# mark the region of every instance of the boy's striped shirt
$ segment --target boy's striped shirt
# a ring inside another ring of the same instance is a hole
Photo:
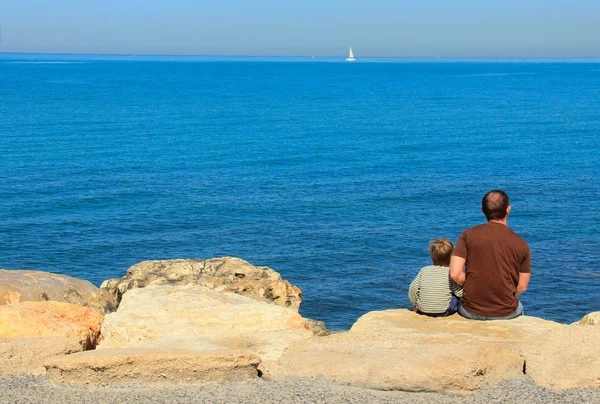
[[[409,290],[409,299],[412,305],[424,313],[433,314],[444,313],[448,308],[453,294],[460,298],[462,295],[462,287],[457,284],[450,278],[449,271],[449,267],[431,265],[421,269],[410,285]]]

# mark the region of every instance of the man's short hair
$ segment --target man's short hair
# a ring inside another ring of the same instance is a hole
[[[501,220],[507,217],[507,211],[510,204],[509,197],[504,191],[500,190],[493,190],[484,195],[482,202],[482,210],[486,217],[488,221],[495,220]]]
[[[431,241],[428,246],[429,251],[434,265],[445,266],[449,266],[451,257],[454,247],[452,243],[448,239],[442,238]]]

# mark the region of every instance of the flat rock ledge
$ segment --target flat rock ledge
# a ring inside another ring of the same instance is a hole
[[[185,286],[153,285],[129,291],[124,297],[117,311],[106,316],[102,329],[102,340],[97,349],[128,347],[149,348],[174,348],[183,347],[197,351],[206,351],[230,349],[241,349],[256,354],[264,361],[273,361],[278,359],[284,350],[293,340],[310,338],[314,335],[307,323],[295,310],[270,303],[259,302],[253,299],[233,293],[219,292],[206,287],[189,285]]]
[[[0,306],[10,304],[29,301],[52,301],[76,304],[94,309],[103,314],[116,310],[116,303],[111,294],[96,287],[91,282],[63,275],[40,271],[22,270],[0,270]]]
[[[368,313],[361,317],[348,332],[307,340],[293,341],[278,360],[278,378],[306,378],[323,377],[341,384],[385,390],[394,390],[465,393],[509,379],[529,378],[537,385],[554,389],[587,388],[600,387],[600,357],[596,355],[599,332],[599,327],[560,324],[533,317],[524,316],[508,321],[471,321],[456,315],[445,318],[429,318],[407,310],[388,310]]]
[[[44,362],[48,379],[57,383],[85,385],[125,385],[138,383],[153,384],[190,384],[206,382],[246,381],[258,378],[259,357],[245,351],[233,350],[204,352],[182,349],[122,348],[116,348],[83,352],[75,354],[50,358]]]
[[[279,273],[270,268],[262,266],[255,266],[239,258],[231,257],[223,257],[205,260],[191,259],[157,260],[141,262],[129,268],[126,275],[121,278],[105,280],[100,287],[109,292],[119,304],[124,294],[131,289],[140,288],[151,285],[191,285],[202,286],[221,291],[232,292],[262,301],[271,301],[281,306],[291,308],[297,311],[302,301],[302,291],[297,287],[282,279]]]

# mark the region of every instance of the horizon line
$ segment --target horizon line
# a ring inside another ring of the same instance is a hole
[[[62,55],[69,56],[113,56],[148,57],[212,57],[216,58],[220,57],[259,58],[337,58],[344,59],[348,56],[340,55],[254,55],[232,54],[191,54],[147,53],[84,53],[62,52],[20,52],[0,51],[0,55],[5,55],[9,54],[18,55],[53,55],[58,56]],[[434,56],[366,56],[358,57],[357,59],[600,59],[600,56],[444,56],[436,55]]]

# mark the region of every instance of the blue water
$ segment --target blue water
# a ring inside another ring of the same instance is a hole
[[[105,279],[122,276],[130,265],[148,259],[201,258],[230,255],[273,268],[304,291],[303,315],[325,321],[330,328],[347,328],[366,311],[408,306],[407,287],[419,268],[429,263],[427,242],[443,236],[455,241],[463,229],[483,221],[479,203],[484,192],[500,187],[510,194],[513,208],[509,224],[530,243],[534,270],[530,287],[522,298],[528,314],[568,323],[600,308],[600,72],[600,64],[593,60],[375,60],[352,63],[316,59],[172,58],[26,55],[0,54],[0,268],[52,271],[87,279],[98,285]]]

